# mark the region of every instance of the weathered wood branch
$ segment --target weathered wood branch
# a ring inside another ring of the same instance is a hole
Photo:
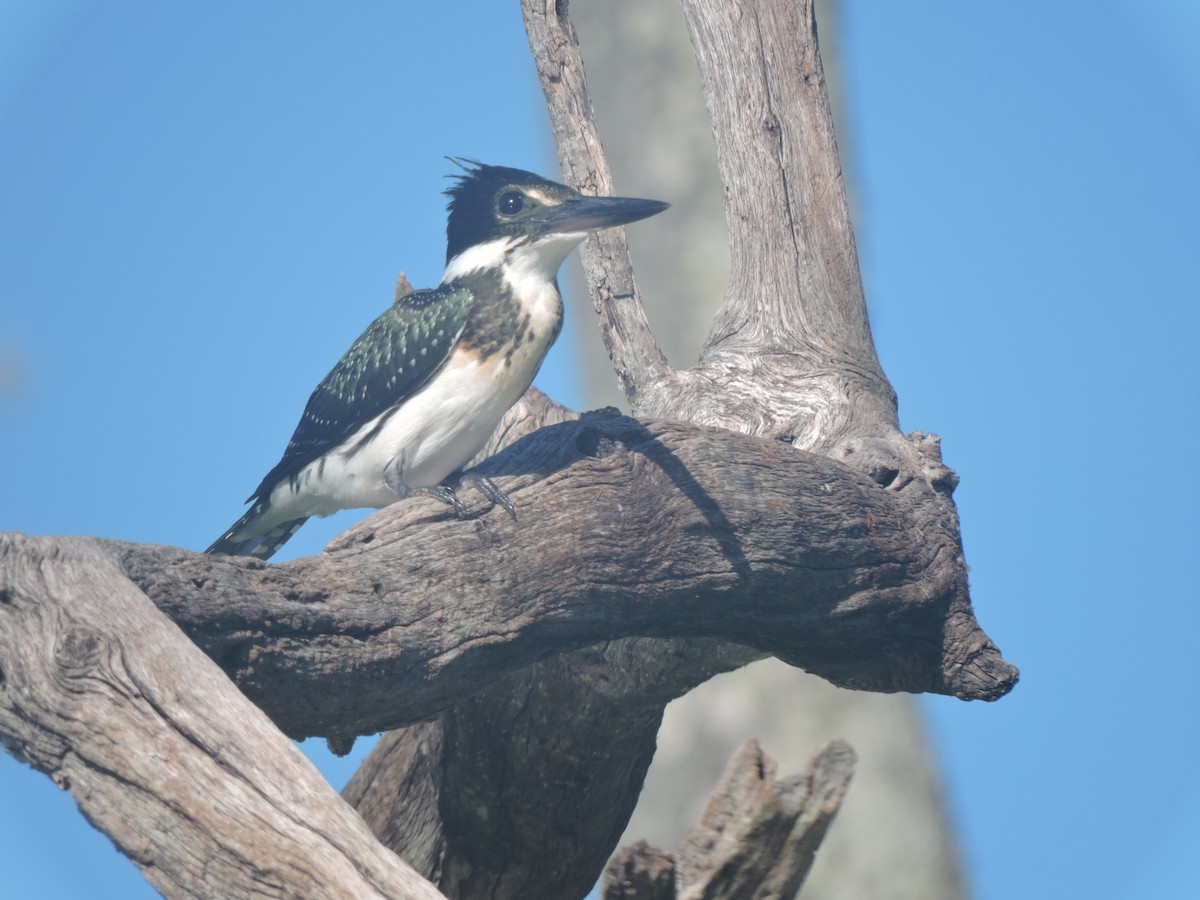
[[[725,301],[704,349],[704,358],[731,353],[739,356],[811,353],[805,362],[819,372],[841,367],[883,380],[869,329],[854,240],[819,48],[812,0],[784,2],[681,0],[708,104],[724,191],[731,256],[731,274]]]
[[[595,121],[576,33],[567,13],[567,0],[521,0],[524,21],[545,98],[563,177],[586,193],[617,194]],[[599,320],[600,329],[622,389],[637,411],[640,398],[671,371],[650,327],[637,289],[624,230],[612,229],[590,235],[581,247],[581,257]]]
[[[647,393],[650,400],[638,413],[700,422],[786,440],[800,447],[847,457],[850,444],[857,443],[856,459],[863,459],[868,441],[871,455],[913,470],[898,429],[894,393],[880,369],[870,334],[857,257],[817,39],[812,0],[729,0],[681,0],[705,92],[723,185],[731,253],[730,284],[697,366],[673,376]]]
[[[745,898],[749,900],[794,897],[812,864],[816,850],[839,809],[854,770],[856,755],[845,742],[834,740],[815,756],[805,775],[775,780],[775,763],[751,740],[734,756],[699,821],[678,852],[677,883],[681,900],[700,900],[704,898]]]
[[[158,890],[171,897],[262,896],[435,898],[443,895],[376,840],[353,810],[339,798],[313,766],[180,630],[150,604],[122,572],[111,547],[93,541],[0,535],[0,741],[9,752],[51,776],[60,787],[70,791],[89,820],[112,838]]]
[[[961,591],[965,572],[955,537],[935,520],[915,518],[907,499],[923,482],[884,486],[823,456],[802,453],[784,444],[681,423],[643,422],[603,411],[534,433],[484,465],[520,508],[520,525],[493,510],[464,523],[435,500],[395,504],[339,538],[325,555],[272,565],[249,559],[210,557],[170,548],[113,545],[131,579],[236,679],[240,687],[291,736],[370,733],[426,720],[471,693],[475,685],[556,652],[630,636],[723,638],[784,659],[846,687],[947,693],[969,699],[993,699],[1011,687],[1013,672],[978,628]],[[637,555],[619,551],[636,534]]]
[[[676,853],[666,853],[641,842],[618,851],[605,869],[604,900],[762,900],[794,897],[811,868],[816,850],[840,807],[855,766],[855,753],[843,741],[833,741],[815,756],[804,775],[775,780],[776,763],[751,739],[733,757],[698,822]]]

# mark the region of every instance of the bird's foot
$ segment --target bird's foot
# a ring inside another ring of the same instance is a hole
[[[461,518],[466,516],[465,506],[460,495],[464,488],[470,486],[474,487],[494,504],[502,507],[516,522],[517,518],[514,505],[505,493],[489,478],[475,471],[455,473],[438,485],[413,489],[415,493],[426,494],[453,505],[457,515]]]
[[[466,508],[459,494],[465,486],[473,486],[491,502],[501,507],[516,521],[517,517],[513,503],[503,491],[489,478],[475,471],[453,473],[437,485],[412,488],[400,478],[400,465],[387,467],[384,474],[385,481],[390,489],[401,499],[418,494],[428,495],[453,506],[457,515],[461,518],[466,517]]]
[[[459,518],[465,517],[466,513],[465,506],[458,494],[455,487],[444,482],[439,485],[419,487],[412,489],[412,494],[421,494],[433,497],[446,503],[453,505],[455,511]]]
[[[517,515],[513,504],[506,494],[488,477],[473,470],[460,475],[458,486],[458,491],[467,485],[472,485],[494,504],[504,509],[514,521],[517,521]]]

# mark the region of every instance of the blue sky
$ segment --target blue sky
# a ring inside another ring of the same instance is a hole
[[[1188,0],[983,4],[849,0],[839,22],[860,254],[880,358],[899,395],[903,426],[942,433],[945,459],[963,477],[957,496],[979,619],[1024,676],[1014,694],[993,705],[927,700],[968,865],[979,898],[1200,896],[1200,779],[1195,764],[1200,718],[1190,686],[1200,616],[1194,503],[1200,280],[1200,9]],[[0,528],[37,534],[82,533],[202,549],[241,512],[240,502],[278,457],[311,387],[389,299],[397,271],[426,286],[442,274],[445,153],[555,173],[546,120],[515,1],[436,4],[172,4],[2,0],[0,14],[0,465]],[[153,896],[138,874],[44,777],[0,755],[0,894],[48,898]],[[570,347],[559,346],[538,381],[551,395],[578,407],[583,392]],[[315,553],[356,514],[305,526],[288,555]],[[312,751],[336,786],[353,769]],[[570,315],[592,322],[587,303],[568,297]]]

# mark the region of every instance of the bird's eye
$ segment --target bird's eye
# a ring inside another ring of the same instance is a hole
[[[498,209],[502,214],[510,216],[518,214],[524,208],[525,202],[525,198],[520,192],[514,191],[510,191],[501,195],[498,202]]]

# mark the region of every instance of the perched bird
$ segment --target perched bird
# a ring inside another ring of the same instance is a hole
[[[367,328],[313,392],[280,462],[268,473],[248,501],[252,506],[206,553],[270,558],[311,516],[325,516],[346,508],[382,507],[418,492],[438,497],[463,511],[457,490],[471,484],[516,518],[512,503],[487,477],[461,469],[485,444],[504,414],[527,390],[561,328],[564,306],[555,280],[562,261],[590,232],[633,222],[663,211],[669,205],[660,201],[615,197],[589,197],[561,184],[518,169],[454,160],[465,171],[448,190],[447,269],[439,287],[402,296]]]

